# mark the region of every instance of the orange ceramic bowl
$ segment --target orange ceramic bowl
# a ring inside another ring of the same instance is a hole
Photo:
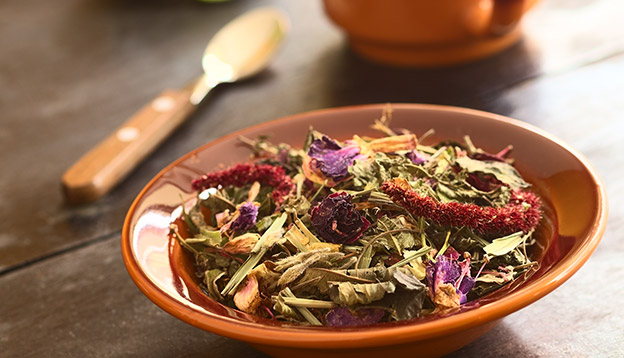
[[[310,126],[337,139],[346,139],[357,133],[361,135],[377,135],[368,127],[381,113],[384,105],[368,105],[316,111],[275,120],[240,131],[205,145],[189,153],[162,170],[140,193],[129,210],[122,232],[122,253],[129,274],[138,286],[153,302],[172,315],[196,327],[221,335],[243,341],[273,356],[375,357],[409,353],[421,356],[437,356],[451,352],[474,340],[496,325],[503,317],[532,303],[557,288],[583,265],[597,246],[605,228],[607,216],[605,189],[596,172],[584,157],[559,140],[539,129],[516,120],[480,111],[442,106],[411,104],[393,104],[393,127],[408,128],[418,134],[433,128],[437,132],[435,140],[449,138],[459,140],[466,134],[470,135],[474,143],[488,151],[494,152],[512,143],[517,167],[545,202],[545,217],[539,228],[536,255],[541,267],[533,276],[467,305],[455,314],[361,327],[343,328],[297,326],[248,315],[215,302],[201,291],[193,275],[193,260],[168,235],[169,223],[181,213],[181,195],[190,205],[195,195],[191,188],[191,180],[205,172],[250,159],[248,150],[238,145],[237,138],[240,134],[252,138],[269,134],[274,142],[284,142],[300,147]]]

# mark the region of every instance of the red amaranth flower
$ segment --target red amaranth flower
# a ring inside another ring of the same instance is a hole
[[[503,207],[484,207],[473,204],[468,204],[455,202],[441,203],[432,198],[423,196],[411,188],[407,181],[398,178],[384,182],[381,188],[393,201],[403,207],[415,216],[427,218],[439,225],[457,227],[465,226],[479,233],[491,235],[505,235],[520,231],[527,232],[533,230],[537,225],[541,217],[541,200],[534,193],[527,191],[513,191],[509,203]]]
[[[212,173],[208,173],[192,181],[192,187],[196,190],[203,190],[211,187],[224,186],[234,186],[238,187],[258,182],[262,185],[272,186],[274,190],[272,196],[275,202],[281,203],[284,197],[290,193],[295,187],[290,178],[281,167],[269,165],[249,164],[238,164],[231,168]]]

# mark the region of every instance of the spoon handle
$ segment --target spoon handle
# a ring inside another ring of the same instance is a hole
[[[189,101],[192,92],[188,89],[181,90],[166,90],[123,124],[112,134],[106,138],[82,157],[65,172],[62,178],[62,185],[68,204],[78,204],[92,202],[105,194],[120,181],[139,163],[149,154],[195,110],[196,106]]]

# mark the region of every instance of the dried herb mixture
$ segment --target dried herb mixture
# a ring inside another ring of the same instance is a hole
[[[311,129],[301,151],[284,144],[274,145],[265,138],[240,140],[252,149],[255,161],[204,175],[191,183],[198,192],[197,204],[183,215],[186,237],[172,223],[171,231],[183,247],[193,252],[203,291],[215,300],[248,313],[274,319],[318,325],[349,326],[408,319],[453,310],[511,282],[537,264],[527,256],[527,247],[534,241],[532,235],[541,217],[540,199],[528,189],[529,185],[512,166],[510,146],[493,155],[475,147],[468,136],[463,143],[447,141],[430,146],[421,144],[431,132],[419,137],[408,131],[396,132],[389,128],[389,112],[372,125],[385,136],[378,138],[353,137],[343,143]]]

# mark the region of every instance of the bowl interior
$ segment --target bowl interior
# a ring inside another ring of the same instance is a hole
[[[444,139],[461,140],[464,135],[469,135],[475,144],[487,151],[496,152],[512,143],[516,166],[545,202],[545,219],[540,227],[535,255],[540,263],[539,271],[507,288],[473,303],[446,317],[431,317],[419,320],[371,326],[339,329],[345,333],[357,333],[360,339],[373,336],[405,341],[450,330],[466,329],[473,325],[497,319],[529,304],[553,290],[580,268],[598,243],[606,221],[604,189],[591,166],[563,143],[531,126],[489,113],[443,106],[394,104],[392,128],[408,128],[418,135],[432,128],[436,133],[429,143]],[[294,326],[248,315],[217,303],[201,292],[195,279],[192,258],[168,237],[169,224],[180,215],[182,202],[191,205],[195,196],[190,181],[205,172],[249,160],[249,150],[238,144],[238,135],[254,138],[260,135],[269,135],[272,143],[284,142],[300,148],[310,126],[334,138],[347,139],[354,134],[380,136],[369,125],[381,115],[384,105],[369,105],[311,112],[261,124],[212,142],[186,155],[166,168],[147,185],[130,209],[122,235],[124,260],[133,279],[142,291],[159,306],[175,316],[198,327],[230,337],[259,343],[294,342],[346,344],[335,334],[336,328]],[[268,330],[279,330],[280,336],[257,335]],[[412,334],[411,338],[395,334],[398,330]]]

